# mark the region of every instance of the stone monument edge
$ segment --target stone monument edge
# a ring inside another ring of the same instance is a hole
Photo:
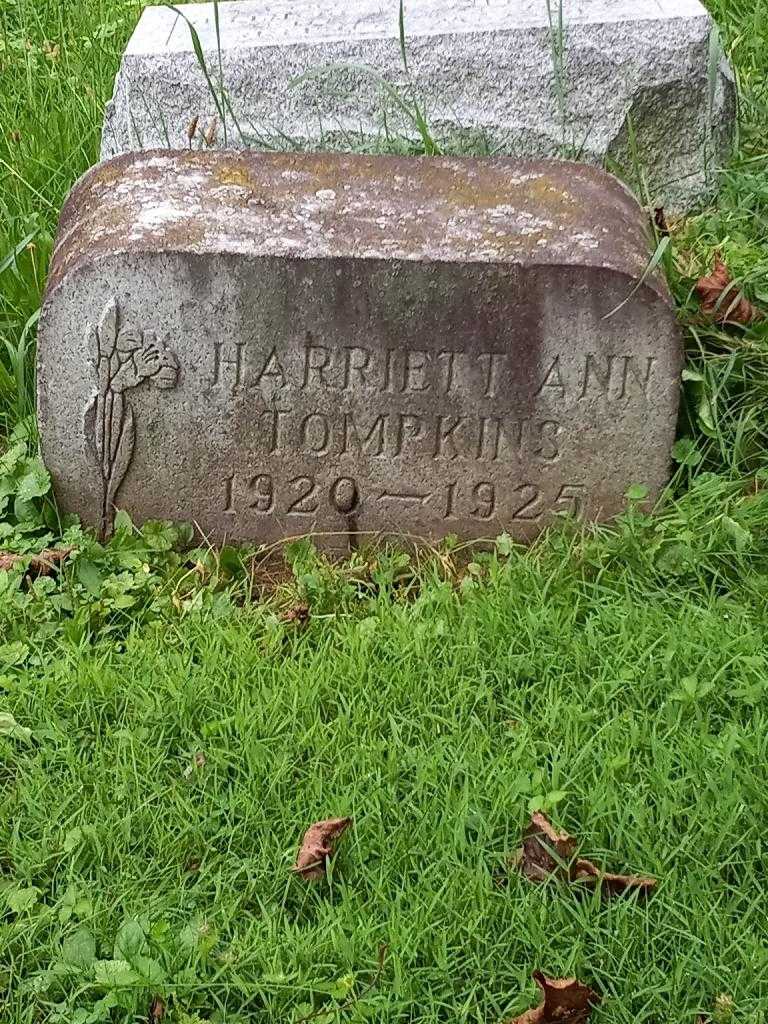
[[[73,185],[63,203],[56,231],[56,243],[52,253],[42,306],[72,271],[90,261],[86,253],[76,254],[85,223],[92,217],[97,217],[105,198],[98,191],[115,184],[124,170],[166,159],[187,168],[201,160],[222,161],[234,167],[252,160],[300,157],[305,154],[264,152],[252,150],[199,152],[160,149],[123,153],[99,163],[88,169]],[[474,161],[515,168],[572,169],[599,184],[604,183],[611,190],[610,198],[624,206],[623,214],[634,219],[634,230],[643,234],[643,249],[649,263],[654,249],[648,215],[631,189],[620,179],[606,170],[581,162],[555,159],[525,160],[513,157],[453,157],[340,154],[310,154],[321,157],[383,161],[447,161],[460,163]],[[646,266],[639,263],[631,265],[625,260],[606,263],[607,250],[600,247],[591,252],[582,250],[578,260],[563,261],[562,266],[591,266],[600,271],[612,271],[624,277],[635,287]],[[124,229],[130,221],[121,221],[119,203],[111,201],[113,237],[124,240],[105,247],[101,257],[157,252],[157,246],[149,236],[126,245]],[[674,306],[666,278],[656,266],[635,289],[636,293],[650,289],[673,310]],[[198,239],[186,241],[177,237],[175,245],[164,245],[163,252],[189,254],[215,252],[215,245],[207,249]],[[518,259],[478,259],[466,261],[487,264],[558,265],[551,261]],[[245,248],[238,255],[254,255]]]

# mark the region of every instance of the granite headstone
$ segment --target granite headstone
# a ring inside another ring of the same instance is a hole
[[[627,189],[604,172],[581,164],[494,159],[155,152],[119,157],[90,171],[75,188],[63,211],[39,331],[38,394],[41,447],[61,506],[107,532],[117,505],[135,517],[193,521],[210,540],[276,540],[317,530],[332,549],[345,550],[363,534],[487,537],[506,531],[530,539],[562,512],[603,520],[623,509],[629,484],[646,484],[652,498],[667,481],[676,418],[682,349],[670,298],[660,273],[646,273],[651,250],[645,217]]]
[[[732,138],[735,114],[733,80],[726,61],[721,58],[711,18],[699,0],[435,0],[405,0],[407,70],[401,52],[397,0],[250,0],[219,4],[218,32],[212,3],[146,8],[125,52],[104,123],[102,159],[129,151],[161,147],[300,148],[391,148],[399,138],[422,142],[416,107],[443,148],[532,158],[564,156],[620,169],[654,204],[672,210],[690,208],[712,192],[717,168]],[[195,49],[194,31],[204,57],[205,71]]]

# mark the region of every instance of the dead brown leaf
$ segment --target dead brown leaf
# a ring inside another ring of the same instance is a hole
[[[327,858],[333,855],[336,842],[352,823],[351,817],[325,820],[314,823],[305,832],[297,858],[292,870],[308,880],[321,878],[325,875]]]
[[[601,885],[602,895],[608,897],[623,894],[632,889],[637,890],[640,895],[648,895],[657,886],[657,880],[648,877],[631,875],[624,875],[603,871],[589,860],[580,858],[575,861],[571,875],[571,880],[597,884]]]
[[[526,878],[535,882],[543,882],[553,875],[568,875],[568,867],[576,852],[577,842],[575,838],[564,832],[558,832],[542,812],[532,814],[530,823],[524,835],[522,848],[517,857],[517,865]]]
[[[159,1024],[164,1019],[166,1007],[163,999],[156,995],[152,1000],[148,1013],[147,1020],[147,1024]]]
[[[532,815],[530,823],[524,835],[522,848],[515,857],[514,863],[528,880],[539,883],[552,878],[572,882],[583,882],[600,886],[602,895],[608,897],[622,894],[630,890],[637,890],[640,895],[648,895],[657,884],[655,879],[640,876],[616,874],[604,871],[591,861],[583,858],[574,859],[577,847],[577,839],[565,832],[558,832],[546,816],[540,812]]]
[[[600,1000],[600,996],[589,987],[579,982],[576,978],[554,979],[549,978],[539,971],[535,971],[532,976],[542,991],[542,1001],[540,1005],[507,1022],[507,1024],[580,1024],[588,1019],[592,1009]]]
[[[51,575],[73,552],[76,548],[70,547],[45,549],[31,556],[5,552],[0,552],[0,570],[7,571],[28,562],[26,570],[27,574],[34,577],[45,575]]]
[[[697,282],[695,288],[700,299],[702,312],[716,323],[735,323],[746,325],[762,318],[763,314],[748,300],[734,283],[731,274],[719,254],[716,254],[712,273],[701,277]]]
[[[195,752],[190,761],[184,769],[182,774],[184,779],[188,781],[192,778],[196,771],[202,770],[205,766],[207,762],[205,753],[201,751]]]
[[[285,623],[290,623],[294,622],[298,625],[304,625],[308,621],[310,613],[309,606],[303,602],[288,609],[281,614],[280,620]]]

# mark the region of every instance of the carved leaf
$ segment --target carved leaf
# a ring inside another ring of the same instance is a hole
[[[140,349],[143,343],[143,336],[141,331],[134,327],[130,326],[123,326],[119,331],[117,339],[117,350],[121,353],[132,353]]]
[[[156,374],[151,378],[151,383],[160,390],[166,390],[174,388],[178,382],[179,366],[178,359],[171,350],[164,348],[161,355],[160,367]]]
[[[107,304],[103,310],[99,324],[98,336],[99,355],[110,357],[115,350],[118,331],[118,307],[117,300],[113,297]]]
[[[101,446],[102,470],[105,481],[110,478],[112,461],[110,454],[112,449],[111,440],[112,411],[114,399],[113,391],[107,390],[103,397],[100,410]]]
[[[112,465],[108,480],[105,498],[106,502],[106,507],[110,514],[113,507],[117,491],[125,476],[133,454],[135,439],[135,429],[133,412],[131,406],[127,404],[124,407],[124,414],[122,418],[122,427],[119,433],[115,459]]]
[[[95,395],[87,407],[84,416],[84,435],[91,455],[101,470],[101,461],[100,454],[97,447],[97,432],[96,428],[97,418],[97,409],[99,401],[99,396]]]
[[[92,434],[92,442],[93,450],[102,478],[106,478],[103,455],[104,451],[104,427],[106,395],[99,392],[96,396],[93,403]]]
[[[122,429],[125,405],[122,393],[118,392],[114,392],[112,396],[112,401],[110,415],[109,435],[110,439],[109,464],[113,466],[115,462]]]
[[[157,378],[157,387],[171,388],[177,383],[178,365],[176,358],[159,344],[154,334],[146,334],[130,324],[120,328],[120,313],[117,298],[113,296],[102,310],[97,329],[90,325],[87,330],[87,340],[90,356],[96,366],[98,378],[97,393],[86,409],[84,416],[84,432],[87,444],[99,468],[103,484],[102,493],[101,532],[105,535],[109,532],[115,498],[132,459],[135,442],[135,425],[133,411],[123,394],[145,380]]]
[[[97,330],[93,325],[89,325],[87,333],[87,343],[89,355],[94,367],[98,368],[99,358],[99,338]]]
[[[153,376],[160,369],[162,356],[161,350],[154,336],[146,335],[144,347],[135,354],[134,359],[137,373],[140,380]]]
[[[142,378],[137,374],[134,359],[134,357],[128,357],[120,366],[113,377],[111,383],[111,387],[114,392],[121,392],[135,387],[141,382]]]

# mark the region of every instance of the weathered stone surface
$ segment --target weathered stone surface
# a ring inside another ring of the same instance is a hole
[[[381,82],[394,86],[409,106],[417,99],[434,135],[452,150],[488,146],[488,152],[529,158],[567,156],[620,169],[626,180],[636,182],[635,158],[630,154],[629,125],[634,129],[637,157],[647,180],[651,203],[673,210],[690,207],[712,191],[715,167],[731,138],[734,121],[733,86],[727,66],[722,60],[713,80],[710,71],[718,51],[710,48],[711,20],[699,0],[562,0],[564,32],[560,34],[558,1],[551,0],[552,29],[546,0],[405,0],[408,74],[400,50],[397,0],[256,0],[220,4],[221,69],[212,4],[190,4],[182,9],[198,34],[216,92],[222,82],[227,96],[222,119],[194,51],[189,25],[168,6],[146,9],[124,56],[104,126],[102,156],[158,147],[189,148],[188,127],[198,117],[193,148],[226,144],[232,148],[380,147],[393,137],[419,138],[415,123]]]
[[[650,255],[641,209],[616,179],[585,165],[493,159],[158,152],[121,157],[95,168],[77,185],[62,215],[39,332],[38,395],[42,451],[62,507],[93,523],[108,523],[115,503],[136,518],[193,519],[207,537],[270,541],[315,530],[330,535],[329,546],[345,550],[357,531],[486,538],[504,530],[529,539],[562,511],[603,519],[624,508],[623,492],[635,481],[657,493],[667,479],[682,356],[673,310],[663,282],[655,273],[639,284]]]

